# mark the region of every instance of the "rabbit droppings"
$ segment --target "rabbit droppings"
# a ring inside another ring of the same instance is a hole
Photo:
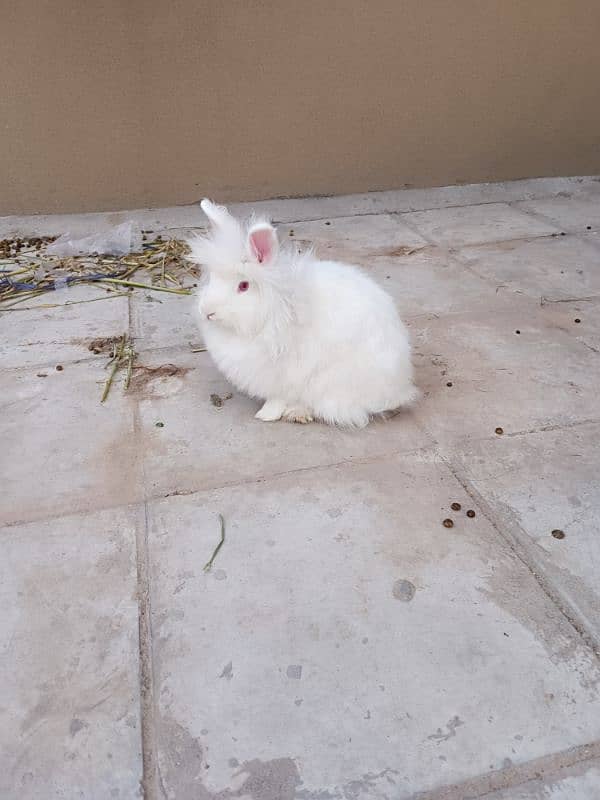
[[[320,261],[313,253],[297,254],[290,248],[280,247],[275,229],[269,222],[255,219],[244,225],[229,214],[228,210],[205,199],[200,205],[212,224],[208,236],[198,235],[190,240],[191,260],[205,268],[199,296],[200,323],[206,347],[219,369],[236,388],[265,403],[255,416],[264,421],[284,420],[306,423],[316,419],[341,426],[364,427],[372,416],[408,405],[419,397],[414,385],[408,335],[390,295],[356,267],[332,261]]]

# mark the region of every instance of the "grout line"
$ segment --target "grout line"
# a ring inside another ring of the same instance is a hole
[[[155,723],[155,708],[154,675],[152,647],[152,621],[150,587],[150,571],[148,545],[148,510],[147,503],[143,502],[143,520],[138,519],[136,526],[137,599],[138,603],[139,661],[142,764],[142,774],[141,787],[145,800],[152,800],[156,799],[157,747]]]
[[[447,254],[455,263],[464,266],[468,266],[459,255],[462,251],[467,250],[516,243],[549,239],[556,239],[558,235],[557,232],[552,233],[536,234],[529,233],[522,236],[514,236],[509,238],[493,239],[488,239],[476,242],[470,242],[459,244],[442,243],[434,239],[426,233],[420,230],[419,226],[412,221],[402,220],[402,222],[405,226],[425,240],[428,244]],[[417,212],[397,212],[400,214]]]
[[[151,593],[151,575],[148,538],[148,501],[143,499],[143,519],[139,514],[136,523],[136,544],[138,627],[141,739],[142,761],[142,777],[140,787],[145,800],[155,800],[158,752],[155,719],[156,721],[155,705]],[[144,499],[146,490],[146,481],[143,450],[140,446],[142,439],[142,429],[138,397],[133,398],[133,436],[135,451],[136,478],[139,476]],[[128,293],[128,333],[131,340],[135,324],[132,293]]]
[[[302,223],[317,222],[324,220],[343,219],[353,217],[361,217],[385,215],[400,215],[459,208],[469,208],[477,206],[498,205],[506,205],[511,207],[515,204],[525,202],[534,202],[559,198],[558,192],[538,196],[521,198],[485,200],[479,200],[472,202],[449,203],[444,205],[436,205],[420,207],[412,207],[405,209],[391,209],[384,206],[376,210],[359,212],[334,213],[329,215],[325,214],[319,216],[307,218],[301,218],[293,220],[272,218],[272,224],[277,225],[301,225]],[[545,223],[557,228],[557,223],[548,219],[542,219]],[[521,209],[516,208],[512,210],[528,214]],[[312,198],[318,201],[321,198]]]
[[[554,226],[557,230],[565,235],[576,235],[577,232],[568,230],[562,227],[560,222],[540,212],[524,208],[516,207],[518,203],[533,202],[538,202],[537,198],[533,200],[514,200],[509,203],[510,207],[514,210],[531,217],[531,218],[548,225]],[[539,200],[558,199],[562,199],[555,197],[548,197],[544,198],[539,198]]]
[[[519,765],[513,765],[452,785],[413,794],[410,800],[482,800],[494,793],[506,789],[513,789],[533,781],[556,780],[561,777],[560,773],[572,767],[583,767],[589,760],[600,758],[600,742],[577,746],[564,751],[539,757]]]
[[[474,203],[464,203],[435,206],[421,208],[397,209],[397,210],[382,208],[377,210],[360,212],[326,215],[303,219],[291,220],[281,220],[273,219],[273,225],[298,225],[326,220],[345,219],[357,217],[365,217],[386,215],[393,216],[400,216],[409,214],[424,213],[431,211],[442,211],[447,209],[460,208],[468,208],[481,205],[493,205],[504,204],[508,205],[508,201],[496,200],[494,201],[481,201]]]
[[[575,420],[570,422],[553,424],[549,424],[533,428],[520,431],[507,432],[503,433],[506,438],[523,436],[545,432],[549,432],[567,430],[580,426],[584,426],[592,424],[598,424],[600,419],[593,419],[589,419]]]
[[[536,200],[514,200],[507,203],[512,209],[526,215],[538,221],[556,228],[560,233],[562,237],[569,237],[578,239],[581,242],[585,242],[596,250],[600,244],[597,238],[588,235],[595,232],[585,229],[573,228],[571,223],[565,223],[564,228],[559,220],[541,212],[519,207],[515,207],[520,203],[527,202],[536,202]],[[539,200],[556,199],[560,199],[555,197],[544,197]],[[600,200],[600,197],[594,199]]]

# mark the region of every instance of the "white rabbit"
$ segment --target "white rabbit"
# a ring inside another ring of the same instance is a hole
[[[191,260],[207,269],[200,292],[200,323],[206,347],[219,369],[236,388],[265,403],[255,416],[264,421],[285,420],[306,423],[317,419],[342,426],[364,427],[373,415],[411,404],[420,394],[414,385],[408,334],[398,315],[393,299],[381,287],[355,267],[331,261],[320,261],[311,253],[300,255],[279,246],[276,231],[269,222],[255,219],[243,226],[224,208],[204,199],[201,206],[211,223],[211,234],[190,239]]]

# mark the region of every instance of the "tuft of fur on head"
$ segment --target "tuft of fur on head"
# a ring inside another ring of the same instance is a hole
[[[230,214],[227,208],[213,203],[207,198],[200,203],[211,224],[207,233],[195,234],[186,239],[190,250],[187,260],[211,270],[219,271],[229,269],[234,265],[243,263],[252,269],[255,261],[261,267],[263,260],[252,246],[252,233],[258,236],[262,230],[275,232],[271,222],[268,218],[253,213],[247,221],[241,222]],[[276,266],[276,262],[290,264],[295,261],[294,254],[288,247],[281,247],[274,233],[276,246],[270,266]],[[267,273],[263,268],[262,273]],[[260,269],[257,274],[261,274]]]
[[[200,205],[211,223],[210,231],[206,234],[196,234],[189,237],[187,243],[190,249],[189,260],[196,264],[207,267],[209,270],[223,268],[240,260],[243,256],[244,249],[243,245],[244,237],[242,227],[237,219],[231,216],[225,207],[214,204],[210,201],[204,199]]]

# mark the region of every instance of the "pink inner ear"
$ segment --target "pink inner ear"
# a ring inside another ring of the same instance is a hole
[[[272,254],[274,245],[274,234],[272,229],[267,227],[256,229],[250,233],[249,238],[252,250],[259,263],[269,260]]]

